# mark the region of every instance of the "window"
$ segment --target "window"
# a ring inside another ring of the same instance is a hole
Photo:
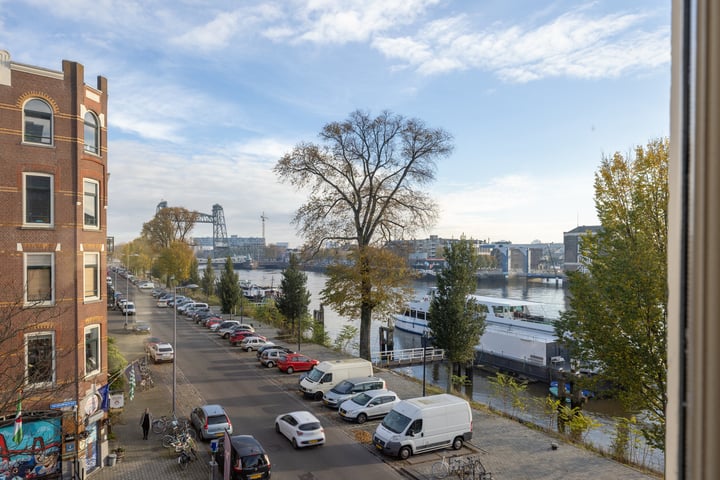
[[[100,270],[99,265],[100,259],[98,253],[84,253],[84,300],[96,300],[100,298]]]
[[[38,143],[47,145],[51,145],[53,140],[52,135],[52,125],[53,121],[52,110],[49,104],[42,100],[38,99],[32,99],[25,104],[23,112],[24,116],[24,141],[30,143]]]
[[[53,214],[53,176],[45,174],[28,173],[24,175],[24,221],[25,225],[40,225],[45,226],[52,225],[54,221]]]
[[[54,383],[55,377],[54,338],[53,333],[43,332],[45,333],[34,333],[25,335],[26,355],[26,384],[29,386],[50,386]]]
[[[54,293],[53,288],[54,282],[53,267],[54,259],[52,253],[25,253],[26,289],[26,296],[25,301],[26,305],[52,305],[54,301]]]
[[[95,154],[99,154],[99,123],[97,118],[93,112],[87,112],[84,117],[84,151]]]
[[[100,372],[100,329],[99,325],[85,327],[85,376]]]
[[[84,182],[84,227],[99,228],[99,183],[93,180],[85,179]]]

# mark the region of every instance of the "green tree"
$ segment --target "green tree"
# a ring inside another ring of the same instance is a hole
[[[471,242],[462,237],[458,242],[448,245],[445,251],[446,267],[437,275],[437,290],[431,301],[429,313],[429,325],[435,345],[445,350],[447,359],[448,373],[447,392],[451,391],[451,369],[458,370],[460,366],[466,365],[474,359],[475,347],[484,331],[485,325],[485,315],[480,306],[471,296],[477,288],[477,271],[479,267],[479,260]]]
[[[569,274],[569,290],[571,297],[568,308],[556,325],[557,336],[567,343],[575,360],[599,362],[602,377],[617,387],[617,396],[628,410],[642,412],[648,422],[640,428],[649,443],[660,448],[664,446],[666,396],[667,262],[668,155],[669,143],[668,139],[659,139],[635,148],[634,158],[626,158],[617,152],[611,158],[604,158],[595,177],[595,202],[602,229],[595,235],[586,235],[580,243],[584,269]]]
[[[166,277],[168,284],[170,278],[174,278],[177,284],[190,278],[190,266],[194,255],[190,245],[180,241],[176,241],[171,243],[169,247],[162,249],[156,261],[157,272],[162,276]]]
[[[200,277],[198,268],[198,264],[197,257],[193,255],[193,256],[190,260],[188,281],[193,284],[198,285],[200,284]]]
[[[292,331],[296,333],[298,341],[298,350],[300,350],[300,346],[302,331],[300,320],[308,314],[308,309],[311,294],[307,288],[307,275],[299,269],[299,261],[295,255],[291,255],[288,267],[283,271],[279,294],[276,299],[276,306],[279,311],[290,323]]]
[[[221,274],[218,290],[218,294],[220,299],[222,313],[233,313],[234,307],[237,305],[241,295],[241,289],[239,283],[239,278],[234,269],[233,263],[231,258],[227,257],[224,268]]]
[[[208,298],[215,293],[215,274],[213,266],[212,267],[211,257],[208,257],[206,267],[203,273],[202,278],[198,284],[200,285],[202,290]]]
[[[442,129],[427,128],[421,120],[405,118],[386,111],[373,118],[367,112],[355,111],[345,121],[328,123],[319,134],[322,144],[301,143],[279,160],[274,169],[279,178],[301,190],[310,189],[309,199],[296,212],[293,222],[306,240],[311,251],[318,252],[326,242],[354,246],[360,254],[354,265],[357,271],[356,293],[352,297],[352,303],[360,297],[360,357],[370,359],[370,338],[373,309],[378,305],[372,273],[368,270],[369,260],[365,258],[366,248],[411,234],[417,229],[425,230],[437,220],[437,206],[422,189],[434,180],[437,160],[450,154],[453,149],[451,136]]]

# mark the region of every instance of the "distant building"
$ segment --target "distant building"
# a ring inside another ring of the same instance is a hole
[[[0,257],[0,387],[0,421],[0,439],[4,440],[0,478],[52,477],[81,478],[102,465],[107,452],[106,417],[102,395],[108,383],[106,286],[107,190],[107,79],[98,76],[95,87],[84,84],[84,66],[64,59],[61,71],[12,62],[9,52],[0,50]],[[17,400],[22,399],[23,436],[18,444],[13,439],[13,422]],[[40,452],[44,463],[35,462]]]
[[[581,263],[580,246],[581,238],[586,235],[593,235],[598,233],[603,228],[600,226],[579,226],[563,234],[564,252],[564,271],[567,272],[576,271],[580,269],[582,264]]]

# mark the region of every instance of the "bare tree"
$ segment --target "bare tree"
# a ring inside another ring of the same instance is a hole
[[[428,229],[437,220],[437,205],[422,189],[435,179],[436,160],[449,155],[453,149],[451,134],[441,129],[427,128],[422,120],[405,118],[387,111],[373,118],[367,112],[355,111],[345,121],[328,123],[319,133],[321,144],[301,143],[280,159],[274,169],[279,178],[302,190],[309,190],[309,199],[298,210],[293,220],[299,233],[315,252],[328,242],[354,245],[359,253],[357,290],[361,298],[360,357],[370,358],[370,333],[372,313],[374,306],[372,299],[372,277],[367,268],[370,263],[364,259],[365,247],[382,246],[385,242],[411,235],[413,231]]]
[[[142,232],[142,236],[147,239],[154,247],[159,249],[170,247],[173,242],[178,241],[187,243],[189,235],[198,219],[199,213],[195,212],[179,207],[167,207],[158,211],[153,219],[143,224]]]

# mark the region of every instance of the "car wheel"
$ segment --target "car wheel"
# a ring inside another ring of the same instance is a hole
[[[314,399],[320,401],[318,400],[322,400],[323,396],[323,393],[319,391],[314,394]]]
[[[404,446],[399,450],[398,454],[399,458],[403,460],[407,460],[411,455],[411,451],[410,447],[406,446]]]
[[[291,442],[293,447],[293,448],[298,449],[299,447],[295,438],[293,438]]]
[[[463,446],[463,439],[460,437],[456,437],[453,442],[452,447],[454,450],[458,450],[462,448]]]
[[[224,339],[228,339],[229,338],[229,334],[227,333],[226,332],[223,336]]]
[[[287,369],[287,373],[290,374],[292,374],[294,371],[293,367],[288,367]]]
[[[252,347],[248,346],[246,349],[247,352],[251,352],[252,351]]]
[[[367,418],[367,415],[363,413],[359,413],[356,419],[356,420],[358,424],[362,424],[366,422]]]
[[[276,433],[280,433],[280,428],[278,423],[275,424],[275,429]]]
[[[235,342],[231,342],[229,343],[233,346],[235,346],[238,344]]]
[[[274,362],[270,361],[265,365],[269,368],[271,368],[275,366]]]

